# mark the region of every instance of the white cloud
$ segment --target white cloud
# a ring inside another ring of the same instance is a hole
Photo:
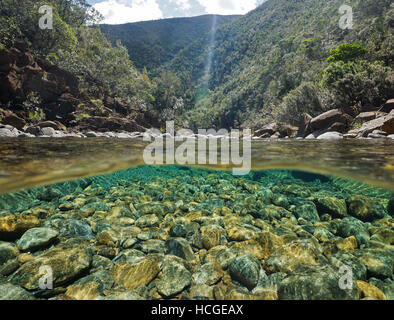
[[[141,21],[152,20],[163,18],[163,14],[156,0],[105,0],[94,5],[94,8],[100,12],[105,18],[103,23],[110,24],[122,24],[124,23]]]
[[[183,10],[187,10],[191,8],[191,3],[190,5],[189,0],[169,0],[169,2],[174,4],[178,6],[178,8]]]
[[[199,3],[204,7],[207,13],[212,14],[220,14],[224,15],[239,14],[245,14],[250,11],[256,8],[259,1],[257,0],[198,0]]]

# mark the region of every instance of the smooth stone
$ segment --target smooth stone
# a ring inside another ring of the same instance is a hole
[[[195,257],[192,249],[188,241],[183,238],[174,238],[166,241],[167,253],[168,254],[174,255],[186,260],[189,261],[195,260]]]
[[[383,249],[365,249],[363,250],[357,250],[354,254],[367,268],[367,275],[370,277],[374,277],[380,279],[391,278],[393,274],[394,260],[394,256]]]
[[[381,219],[385,217],[385,210],[381,202],[377,200],[360,195],[351,195],[346,201],[348,208],[349,214],[360,220],[364,222],[371,222],[375,220]]]
[[[230,276],[235,280],[243,284],[249,289],[253,289],[257,284],[259,280],[259,276],[261,265],[258,259],[251,255],[245,255],[236,258],[232,260],[229,266]]]
[[[322,266],[314,265],[302,265],[289,276],[280,283],[278,290],[278,296],[279,300],[358,300],[358,292],[356,284],[349,290],[342,290],[339,285],[341,274],[336,270],[327,265]]]
[[[8,261],[8,260],[13,259],[19,255],[19,251],[15,244],[7,242],[0,241],[0,265],[2,265]]]
[[[48,266],[52,268],[53,287],[58,287],[77,277],[89,268],[91,264],[92,258],[87,250],[76,248],[67,249],[67,248],[56,247],[45,251],[42,255],[40,255],[22,265],[9,279],[11,283],[19,285],[28,290],[37,290],[39,287],[39,280],[44,275],[39,273],[41,266]]]
[[[48,228],[32,228],[25,232],[21,238],[17,242],[18,248],[22,251],[33,251],[45,247],[55,240],[59,234],[56,230]]]
[[[218,263],[210,262],[197,267],[195,272],[193,275],[193,281],[197,284],[204,285],[202,284],[211,285],[209,286],[216,284],[223,276],[223,272],[220,265]]]
[[[144,228],[153,227],[158,226],[160,221],[158,217],[154,214],[150,214],[142,216],[138,219],[137,219],[136,223],[135,223],[137,227]]]
[[[320,140],[340,140],[344,138],[342,134],[337,132],[327,132],[323,134],[318,136],[317,139]]]
[[[22,288],[18,286],[14,285],[10,283],[6,283],[4,284],[0,284],[0,300],[9,300],[7,301],[14,300],[35,300],[34,296],[30,293]]]
[[[33,216],[15,215],[9,215],[11,216],[0,217],[0,240],[13,240],[17,239],[25,232],[29,229],[40,226],[40,222],[37,218]]]
[[[191,284],[192,276],[190,272],[180,263],[176,261],[169,261],[171,262],[164,263],[162,267],[163,276],[156,284],[159,293],[165,297],[171,297],[183,291],[187,287]]]
[[[51,219],[45,221],[43,226],[51,228],[57,230],[59,233],[59,237],[72,238],[78,238],[86,240],[93,240],[94,238],[91,228],[87,223],[81,220],[71,219]]]
[[[338,235],[344,238],[347,238],[351,236],[354,236],[357,240],[359,246],[363,244],[365,244],[369,241],[370,237],[369,233],[367,229],[364,225],[363,222],[353,217],[346,217],[339,223],[338,228]]]
[[[130,263],[122,262],[114,265],[111,271],[115,284],[121,285],[127,290],[132,290],[144,285],[147,285],[156,277],[160,270],[159,258],[153,255],[144,257],[136,258],[129,262]]]

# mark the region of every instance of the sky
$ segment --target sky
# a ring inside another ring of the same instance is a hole
[[[143,21],[177,17],[188,17],[206,14],[219,14],[223,15],[240,14],[245,14],[255,8],[265,0],[86,0],[105,17],[103,23],[112,24],[121,24],[131,22]]]

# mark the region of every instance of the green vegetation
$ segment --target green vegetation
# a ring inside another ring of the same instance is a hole
[[[246,15],[221,25],[213,33],[204,33],[192,41],[167,62],[167,58],[162,61],[161,70],[170,70],[181,80],[183,92],[176,94],[176,98],[183,98],[184,112],[178,114],[177,119],[179,126],[189,126],[194,129],[201,127],[235,127],[239,126],[255,128],[272,121],[283,121],[297,124],[302,118],[302,113],[307,112],[314,116],[330,108],[349,107],[357,103],[379,105],[385,100],[394,96],[393,75],[393,46],[394,6],[390,0],[350,0],[345,3],[352,7],[355,15],[353,30],[342,30],[339,26],[340,14],[338,10],[344,0],[321,1],[317,0],[269,0],[255,10]],[[130,56],[138,60],[141,66],[150,64],[140,59],[140,52],[146,51],[138,40],[147,34],[145,30],[139,30],[135,25],[132,34],[119,26],[117,32],[111,27],[105,27],[105,33],[113,40],[118,38],[127,41]],[[163,51],[156,44],[151,46],[153,54]],[[143,28],[153,28],[149,22],[145,22]],[[156,21],[154,25],[157,30],[162,21]],[[215,39],[213,46],[209,45],[211,37]],[[159,75],[160,68],[154,71]]]
[[[14,40],[22,38],[35,53],[77,76],[80,81],[80,92],[100,101],[94,104],[99,113],[106,98],[111,97],[133,109],[146,111],[163,120],[176,119],[177,125],[194,129],[212,127],[247,127],[256,129],[269,122],[278,121],[297,125],[305,113],[315,116],[328,109],[364,105],[379,106],[394,95],[393,57],[394,53],[394,5],[391,0],[348,0],[346,4],[352,7],[355,16],[353,30],[342,30],[339,26],[341,0],[322,1],[316,0],[269,0],[245,16],[209,16],[169,19],[116,26],[98,25],[101,17],[83,0],[28,0],[22,1],[0,0],[0,48],[10,48]],[[49,3],[54,9],[54,30],[39,30],[38,25],[38,7]]]
[[[113,47],[108,41],[96,25],[100,20],[100,15],[92,9],[85,0],[26,0],[22,1],[6,0],[0,0],[0,43],[3,48],[12,47],[14,39],[23,39],[32,51],[43,58],[72,73],[80,79],[80,86],[83,91],[99,99],[103,99],[108,96],[112,96],[118,100],[140,110],[146,110],[153,99],[151,93],[153,87],[147,75],[139,73],[129,59],[127,49],[119,43]],[[38,10],[43,5],[50,5],[53,9],[53,30],[40,30],[38,23],[41,16]]]
[[[132,23],[121,25],[102,25],[99,27],[114,46],[119,39],[123,43],[128,50],[131,59],[138,69],[142,71],[145,67],[151,75],[159,76],[162,65],[172,60],[178,53],[197,39],[208,34],[215,25],[218,26],[232,21],[240,16],[221,16],[205,15],[191,18],[182,18],[164,19],[156,21],[152,21]]]

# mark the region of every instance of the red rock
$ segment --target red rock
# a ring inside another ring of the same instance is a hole
[[[8,110],[6,110],[5,112],[4,110],[2,117],[2,121],[0,121],[4,124],[10,125],[20,130],[26,125],[26,124],[25,120],[19,117],[12,112]]]
[[[313,131],[329,129],[334,123],[342,123],[346,125],[350,122],[351,118],[350,116],[344,113],[339,109],[335,109],[328,111],[312,119],[310,123],[310,126],[312,130]]]
[[[394,109],[394,99],[391,99],[387,101],[383,107],[382,111],[389,113],[390,112]]]

